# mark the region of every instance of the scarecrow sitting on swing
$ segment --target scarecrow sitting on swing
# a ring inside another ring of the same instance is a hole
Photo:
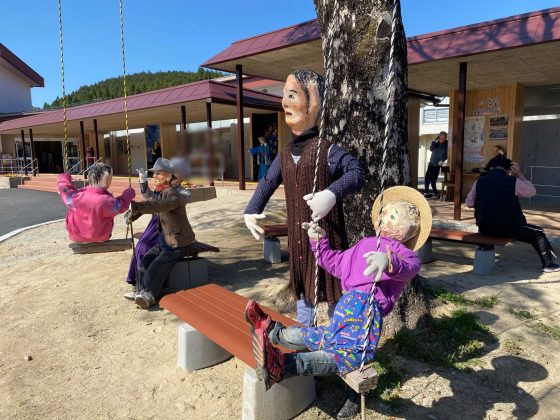
[[[382,209],[380,213],[380,195],[373,206],[372,217],[378,237],[365,237],[346,251],[332,250],[324,229],[314,223],[305,223],[303,228],[307,230],[311,246],[319,264],[329,273],[340,280],[343,292],[328,326],[310,327],[286,326],[272,320],[252,299],[245,308],[245,316],[252,329],[254,355],[257,362],[257,375],[268,389],[275,383],[292,376],[338,374],[343,377],[361,366],[363,357],[366,364],[371,363],[375,356],[384,317],[390,313],[408,281],[419,272],[422,263],[414,251],[420,248],[429,236],[432,218],[430,206],[422,195],[412,188],[399,186],[385,190]],[[300,352],[284,354],[272,344],[277,344]]]

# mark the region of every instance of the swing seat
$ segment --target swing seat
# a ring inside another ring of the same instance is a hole
[[[378,381],[378,376],[376,370],[369,364],[362,372],[360,368],[346,374],[342,379],[357,393],[363,393],[376,388]]]
[[[121,251],[128,250],[132,247],[130,239],[112,239],[104,242],[90,243],[77,243],[73,242],[69,244],[69,248],[76,254],[81,254],[100,253]]]

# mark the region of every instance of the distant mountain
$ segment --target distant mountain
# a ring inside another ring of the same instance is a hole
[[[220,72],[200,69],[196,72],[173,71],[150,73],[152,72],[143,72],[132,74],[126,76],[127,91],[127,95],[132,95],[198,81],[216,78],[225,75]],[[125,96],[123,90],[123,82],[122,77],[116,77],[110,78],[94,84],[80,87],[79,89],[67,95],[67,107],[81,105]],[[62,108],[63,102],[61,98],[57,97],[51,104],[44,103],[43,109],[47,109]]]

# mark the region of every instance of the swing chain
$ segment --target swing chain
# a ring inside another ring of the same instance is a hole
[[[65,85],[65,74],[64,57],[63,36],[62,7],[61,0],[58,0],[59,35],[60,60],[61,64],[61,77],[62,95],[64,126],[64,145],[65,163],[64,162],[65,169],[65,173],[69,171],[68,143],[67,113],[67,107]]]

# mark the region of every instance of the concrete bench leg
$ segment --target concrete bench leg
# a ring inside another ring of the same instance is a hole
[[[184,260],[177,262],[171,270],[168,281],[166,282],[165,289],[169,291],[178,291],[200,286],[208,283],[208,272],[207,261],[203,258],[196,258],[188,261]]]
[[[263,243],[263,259],[268,262],[272,264],[279,263],[281,262],[281,251],[280,240],[277,238],[269,237],[265,237]]]
[[[474,261],[473,268],[473,273],[480,275],[485,275],[490,274],[494,270],[495,262],[495,249],[492,247],[491,249],[478,247],[476,248]]]
[[[232,355],[197,331],[187,323],[182,322],[178,328],[178,366],[186,370],[191,371],[208,367],[222,362],[232,357]]]
[[[417,255],[423,264],[433,262],[434,260],[432,249],[432,240],[428,239],[422,247],[417,251]]]
[[[257,379],[255,369],[249,368],[244,375],[243,386],[242,420],[285,420],[293,418],[309,406],[314,400],[316,396],[314,376],[302,376],[290,378],[274,385],[266,392],[264,384]]]

